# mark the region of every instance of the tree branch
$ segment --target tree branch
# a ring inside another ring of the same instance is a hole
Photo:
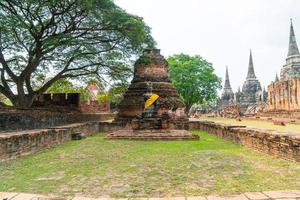
[[[14,95],[8,92],[5,88],[5,86],[4,88],[1,84],[0,86],[0,93],[1,93],[7,97],[11,99],[12,99]]]
[[[21,45],[22,47],[26,49],[27,52],[29,52],[29,50],[25,44],[23,42],[19,36],[15,28],[12,28],[13,31],[15,35],[17,40]]]
[[[5,90],[9,93],[11,94],[9,95],[13,95],[13,93],[10,88],[8,84],[7,83],[6,79],[5,78],[5,72],[3,68],[0,69],[1,75],[0,74],[1,78],[1,82]]]
[[[2,53],[1,47],[0,49],[0,63],[2,64],[3,68],[12,79],[15,83],[16,82],[18,81],[18,78],[9,67]]]
[[[66,71],[73,61],[74,61],[75,57],[71,57],[66,64],[62,71],[57,74],[50,80],[46,83],[38,90],[34,93],[39,94],[40,94],[46,91],[53,83],[62,78],[64,77],[62,76]]]

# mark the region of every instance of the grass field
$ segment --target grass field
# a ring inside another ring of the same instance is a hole
[[[61,196],[68,196],[79,195],[95,197],[109,195],[113,197],[125,197],[193,195],[224,194],[230,194],[249,191],[255,191],[289,189],[300,189],[300,163],[278,159],[262,153],[251,150],[198,131],[201,141],[146,142],[140,141],[113,141],[105,140],[103,136],[93,136],[81,141],[73,141],[57,147],[11,161],[0,163],[0,191],[11,191],[50,194],[55,194]]]
[[[257,119],[242,119],[242,121],[237,121],[236,119],[217,117],[204,117],[199,119],[204,120],[212,121],[220,123],[236,125],[246,125],[244,126],[259,128],[276,130],[280,131],[295,132],[299,132],[300,134],[300,125],[296,124],[286,124],[286,126],[284,126],[274,125],[272,121],[261,120]]]

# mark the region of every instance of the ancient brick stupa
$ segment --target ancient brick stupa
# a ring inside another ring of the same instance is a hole
[[[146,49],[143,54],[136,62],[134,68],[134,77],[128,90],[125,94],[123,100],[119,106],[119,112],[115,122],[119,123],[126,124],[125,128],[106,135],[108,139],[130,139],[153,140],[199,140],[198,136],[193,134],[186,130],[188,127],[188,119],[184,111],[185,104],[180,99],[168,76],[168,64],[158,49]]]

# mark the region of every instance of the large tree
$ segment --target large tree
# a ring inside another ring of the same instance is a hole
[[[203,104],[204,102],[213,101],[217,98],[217,91],[221,86],[220,78],[215,74],[211,63],[208,62],[199,55],[193,56],[183,54],[179,54],[168,57],[170,79],[185,103],[186,107],[185,111],[188,112],[193,104]]]
[[[127,78],[129,69],[125,62],[141,51],[142,47],[151,47],[154,43],[150,33],[150,28],[145,24],[141,18],[127,13],[123,10],[114,4],[112,0],[0,0],[0,92],[12,101],[13,105],[19,107],[30,107],[36,95],[43,93],[56,81],[63,78],[73,78],[84,77],[92,75],[103,80],[111,80]]]

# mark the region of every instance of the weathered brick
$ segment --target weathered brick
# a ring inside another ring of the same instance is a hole
[[[15,132],[4,133],[0,133],[0,161],[17,157],[21,155],[30,154],[36,152],[40,150],[54,146],[59,145],[71,140],[72,133],[76,132],[80,132],[86,135],[91,135],[99,132],[99,122],[87,122],[85,123],[79,123],[56,127],[49,129],[39,129],[23,131]]]
[[[193,129],[201,130],[211,134],[213,134],[224,139],[233,141],[241,144],[248,147],[273,155],[286,159],[300,161],[300,133],[291,133],[279,132],[265,129],[251,128],[243,126],[236,126],[221,124],[216,123],[208,121],[193,121],[189,123],[190,130]]]

